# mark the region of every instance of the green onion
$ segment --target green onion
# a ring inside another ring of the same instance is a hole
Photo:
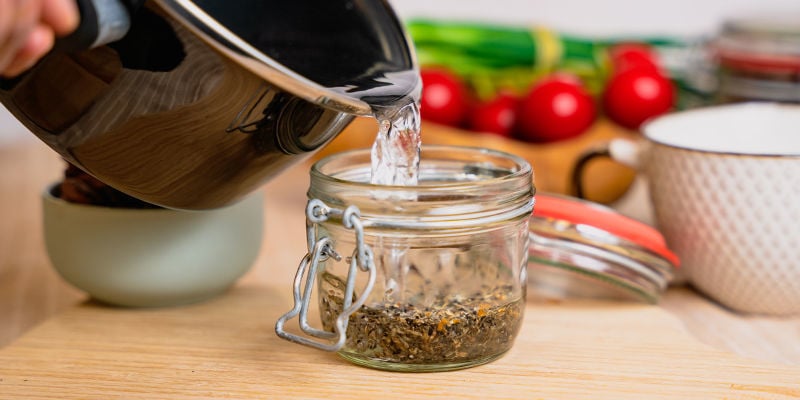
[[[480,98],[487,98],[502,90],[520,93],[529,88],[531,84],[542,77],[557,71],[573,74],[582,80],[589,91],[595,94],[600,92],[610,73],[608,50],[612,46],[626,42],[642,43],[651,46],[658,53],[664,50],[688,48],[689,44],[683,41],[670,38],[653,37],[643,38],[623,37],[599,40],[568,35],[543,28],[510,26],[482,23],[415,19],[407,22],[407,30],[415,44],[419,65],[446,67],[469,83]],[[681,71],[668,71],[679,89],[688,92],[691,88],[681,81]],[[695,97],[699,93],[690,93]]]

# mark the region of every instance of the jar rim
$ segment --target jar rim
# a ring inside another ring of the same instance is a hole
[[[440,145],[422,146],[418,185],[383,185],[370,183],[371,173],[371,154],[369,149],[357,149],[334,154],[315,163],[311,170],[311,182],[307,195],[309,199],[318,199],[335,208],[357,206],[366,227],[395,228],[399,230],[454,229],[484,229],[509,220],[528,218],[533,208],[535,188],[533,184],[533,170],[529,163],[521,157],[500,151],[474,147]]]
[[[453,190],[474,185],[475,181],[453,181],[439,182],[435,185],[426,184],[414,186],[373,184],[369,182],[345,179],[325,172],[324,168],[334,162],[343,158],[354,158],[361,157],[369,160],[371,149],[362,148],[353,149],[329,155],[315,162],[312,166],[310,172],[313,179],[317,179],[337,184],[346,184],[367,190],[398,191],[407,192],[411,187],[417,192],[446,188]],[[420,160],[421,165],[429,160],[424,155],[436,152],[451,154],[455,151],[465,154],[469,153],[473,156],[481,156],[509,160],[517,167],[509,172],[509,174],[490,179],[480,180],[481,184],[488,184],[494,182],[502,182],[522,178],[529,174],[533,175],[533,171],[529,162],[520,156],[505,152],[481,147],[446,145],[422,145]]]

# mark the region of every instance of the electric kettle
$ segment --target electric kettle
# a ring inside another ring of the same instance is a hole
[[[52,52],[19,78],[0,80],[0,101],[35,135],[73,164],[115,188],[147,202],[171,208],[208,210],[235,202],[290,166],[304,160],[340,133],[356,115],[371,115],[374,106],[419,91],[420,81],[412,46],[399,20],[386,0],[307,0],[303,1],[259,0],[79,0],[82,22],[76,33],[58,43]]]

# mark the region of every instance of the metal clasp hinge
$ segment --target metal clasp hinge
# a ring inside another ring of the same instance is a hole
[[[376,271],[372,250],[364,241],[364,233],[359,210],[356,206],[350,206],[343,210],[328,207],[323,201],[314,198],[308,202],[306,210],[306,219],[308,251],[299,264],[293,286],[294,307],[276,321],[275,330],[279,337],[297,343],[328,351],[338,351],[345,345],[346,333],[349,317],[363,305],[372,289],[376,278]],[[328,220],[329,216],[341,216],[343,226],[355,232],[356,245],[351,258],[345,287],[343,311],[337,316],[334,326],[334,333],[314,328],[308,322],[307,314],[313,288],[320,263],[330,258],[341,260],[341,256],[334,250],[331,239],[327,237],[317,238],[317,225]],[[358,269],[369,273],[367,284],[359,297],[353,302],[353,295]],[[287,332],[284,328],[286,321],[299,315],[299,327],[308,337]],[[305,284],[303,289],[303,279],[305,275]]]

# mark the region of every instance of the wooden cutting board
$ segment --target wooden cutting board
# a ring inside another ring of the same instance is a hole
[[[600,399],[783,399],[800,398],[800,368],[751,361],[707,347],[693,340],[674,317],[654,306],[619,303],[528,303],[524,325],[513,349],[501,359],[486,365],[454,372],[415,374],[378,371],[352,365],[334,355],[286,342],[275,335],[272,328],[277,317],[290,308],[290,287],[243,285],[209,302],[184,307],[157,309],[118,309],[87,302],[45,322],[0,352],[0,398],[161,399],[233,398],[426,399],[431,397],[473,399]]]

